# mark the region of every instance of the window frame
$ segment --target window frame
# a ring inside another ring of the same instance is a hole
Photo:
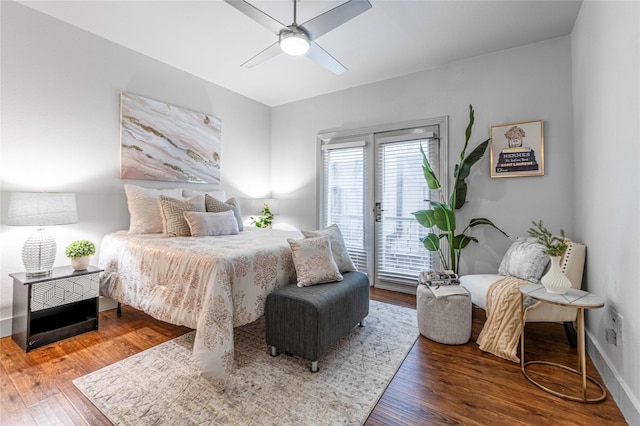
[[[440,145],[439,154],[439,161],[441,192],[448,195],[449,179],[449,163],[448,158],[449,144],[448,115],[440,117],[377,125],[348,129],[336,129],[319,131],[316,138],[316,228],[324,228],[324,183],[325,179],[324,172],[324,162],[323,147],[337,147],[341,145],[346,147],[351,143],[360,143],[364,141],[366,145],[365,176],[367,184],[366,192],[369,205],[365,205],[364,227],[365,231],[365,247],[367,251],[367,271],[363,271],[370,277],[374,277],[375,245],[375,218],[373,212],[375,200],[375,134],[438,125]]]

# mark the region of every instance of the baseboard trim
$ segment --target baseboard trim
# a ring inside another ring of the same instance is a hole
[[[640,404],[632,393],[623,379],[612,365],[612,363],[596,340],[587,332],[586,335],[586,349],[589,356],[604,382],[609,392],[608,396],[613,398],[623,415],[629,425],[640,425]]]
[[[416,295],[417,287],[415,286],[391,283],[388,282],[384,284],[376,284],[375,288],[381,289]]]
[[[99,311],[101,312],[106,310],[115,309],[117,306],[117,302],[114,300],[110,298],[105,296],[101,296],[99,300]]]
[[[12,317],[7,317],[9,318],[0,319],[0,338],[11,336],[12,332]]]

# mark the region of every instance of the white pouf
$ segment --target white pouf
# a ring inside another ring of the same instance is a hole
[[[419,284],[417,290],[417,309],[418,327],[421,334],[428,339],[445,344],[464,344],[468,342],[471,336],[472,322],[472,305],[470,295],[465,289],[463,294],[456,294],[448,295],[437,298],[427,285]]]

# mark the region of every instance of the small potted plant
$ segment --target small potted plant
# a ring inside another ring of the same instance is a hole
[[[256,227],[261,228],[272,228],[273,215],[267,203],[263,203],[263,208],[261,212],[264,216],[256,218],[251,217],[252,221],[251,224],[255,224]]]
[[[88,268],[90,256],[96,253],[95,245],[91,241],[85,240],[80,240],[72,243],[67,246],[65,250],[65,255],[71,259],[71,263],[74,270],[83,270]]]
[[[566,251],[568,247],[568,240],[566,239],[564,230],[560,229],[560,236],[555,236],[544,226],[542,220],[536,222],[532,220],[533,227],[528,230],[529,235],[536,238],[541,245],[544,246],[543,252],[550,256],[551,265],[549,271],[541,278],[541,282],[549,293],[564,294],[571,287],[572,283],[564,274],[560,266],[560,261],[562,256]]]

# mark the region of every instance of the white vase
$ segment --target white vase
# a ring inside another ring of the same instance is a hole
[[[557,294],[564,294],[571,286],[571,281],[565,276],[560,267],[560,256],[550,256],[551,265],[549,271],[540,280],[547,292]]]
[[[90,256],[83,256],[81,257],[77,257],[71,258],[71,264],[74,270],[83,270],[87,269],[90,260]]]

